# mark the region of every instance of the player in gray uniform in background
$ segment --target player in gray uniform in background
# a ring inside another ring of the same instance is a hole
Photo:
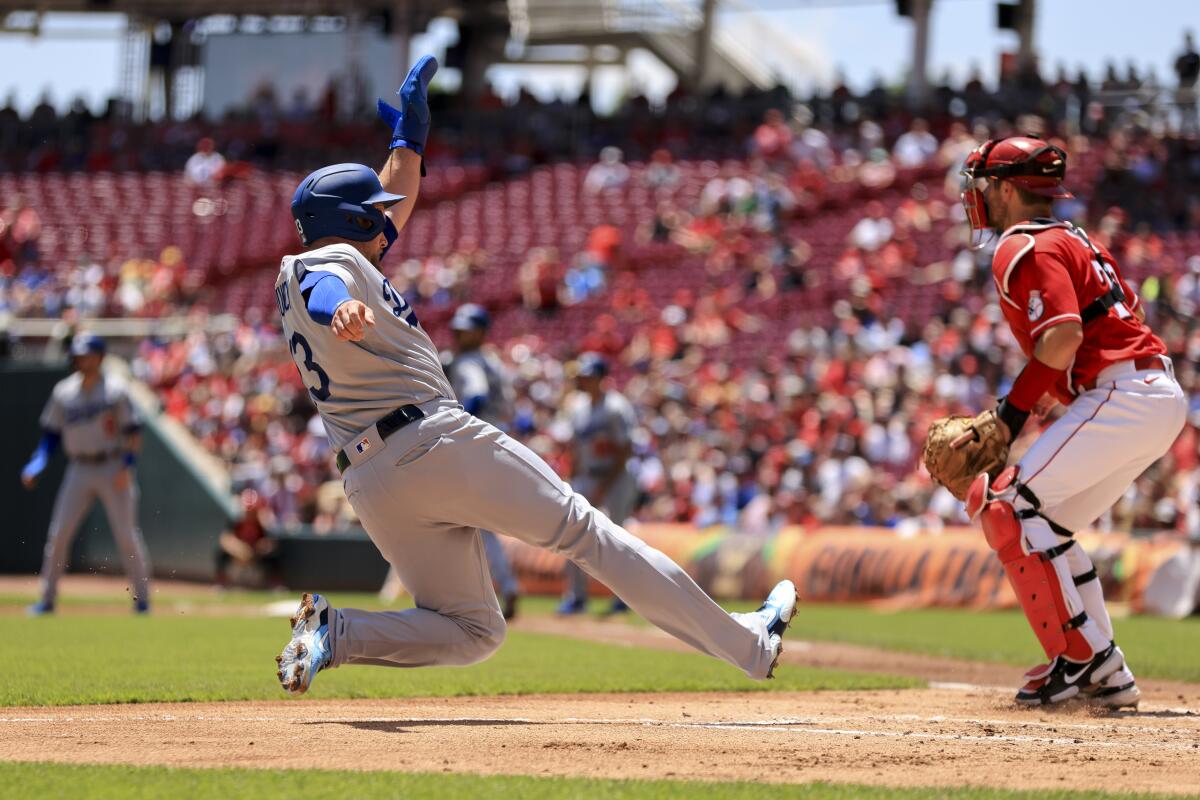
[[[61,443],[69,462],[56,498],[44,551],[39,601],[28,609],[31,616],[52,613],[56,604],[57,588],[80,524],[97,496],[103,504],[130,582],[135,611],[142,614],[149,610],[149,565],[145,546],[137,522],[137,488],[132,471],[140,439],[140,422],[123,380],[100,370],[106,348],[103,338],[84,333],[73,340],[70,349],[76,371],[55,386],[39,421],[44,433],[32,457],[22,471],[21,480],[27,489],[35,488],[37,479]]]
[[[512,392],[511,381],[500,359],[482,349],[491,320],[485,308],[470,302],[457,308],[449,326],[454,336],[454,355],[447,368],[447,374],[456,396],[467,412],[507,433],[512,414]],[[519,591],[519,586],[509,558],[496,534],[486,530],[480,530],[493,581],[499,586],[503,616],[508,621],[515,617]]]
[[[795,586],[782,580],[757,612],[730,615],[706,595],[676,563],[619,527],[568,486],[533,452],[494,426],[462,410],[442,369],[436,349],[413,310],[377,268],[411,212],[418,190],[430,120],[426,87],[438,64],[428,55],[417,62],[400,89],[401,110],[380,103],[380,114],[392,130],[391,153],[380,175],[360,164],[337,164],[317,170],[300,182],[291,207],[305,251],[283,259],[275,287],[285,340],[321,416],[337,456],[347,496],[368,534],[413,596],[415,607],[392,613],[332,608],[324,597],[305,593],[292,620],[291,637],[276,660],[278,681],[291,694],[304,693],[318,671],[352,663],[404,667],[472,664],[491,656],[504,639],[506,627],[488,570],[479,529],[491,530],[564,555],[610,587],[646,619],[705,653],[724,659],[755,679],[770,677],[782,649],[782,636],[796,609]]]
[[[618,392],[607,387],[608,361],[599,353],[582,353],[577,362],[575,377],[579,393],[573,406],[568,409],[573,433],[571,485],[600,511],[620,525],[633,513],[637,498],[636,476],[629,468],[636,417],[632,405]],[[564,596],[557,612],[566,615],[585,612],[588,593],[588,576],[575,562],[567,561],[564,566]],[[614,597],[608,613],[622,613],[628,608],[618,595]]]

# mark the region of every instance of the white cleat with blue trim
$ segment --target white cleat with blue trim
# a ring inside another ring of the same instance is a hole
[[[318,671],[328,666],[332,655],[329,633],[332,611],[327,601],[318,594],[304,593],[296,613],[291,619],[292,631],[291,639],[276,660],[278,668],[277,676],[283,688],[291,695],[300,695],[307,691]]]
[[[782,636],[794,617],[799,598],[794,582],[784,579],[775,585],[763,605],[755,613],[761,615],[766,620],[767,628],[775,655],[766,678],[773,678],[775,669],[783,651]]]

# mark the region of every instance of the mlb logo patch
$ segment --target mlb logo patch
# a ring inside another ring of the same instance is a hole
[[[356,444],[356,449],[359,454],[361,454],[368,450],[370,446],[370,442],[366,437]]]

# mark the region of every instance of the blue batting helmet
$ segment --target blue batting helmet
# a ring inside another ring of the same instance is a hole
[[[490,315],[482,306],[472,303],[462,304],[457,308],[450,323],[450,329],[454,331],[487,330],[491,324]]]
[[[319,239],[331,236],[358,241],[370,241],[385,230],[387,218],[376,204],[386,207],[405,199],[405,196],[384,191],[375,171],[363,164],[343,163],[324,167],[309,174],[297,187],[290,207],[302,242],[306,246]]]
[[[89,333],[82,333],[77,335],[73,338],[69,347],[69,352],[70,356],[75,357],[95,353],[103,355],[106,351],[106,343],[104,339],[98,335]]]
[[[601,354],[589,351],[582,354],[578,358],[576,374],[579,377],[604,377],[608,374],[609,368],[608,361]]]

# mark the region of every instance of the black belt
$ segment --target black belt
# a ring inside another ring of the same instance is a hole
[[[93,454],[74,454],[69,456],[69,461],[86,464],[101,464],[117,458],[118,453],[97,453]]]
[[[398,408],[381,418],[375,425],[381,439],[385,440],[398,431],[409,424],[424,417],[424,413],[418,406],[409,404]],[[336,463],[339,473],[344,473],[351,463],[350,459],[344,449],[337,452]]]

